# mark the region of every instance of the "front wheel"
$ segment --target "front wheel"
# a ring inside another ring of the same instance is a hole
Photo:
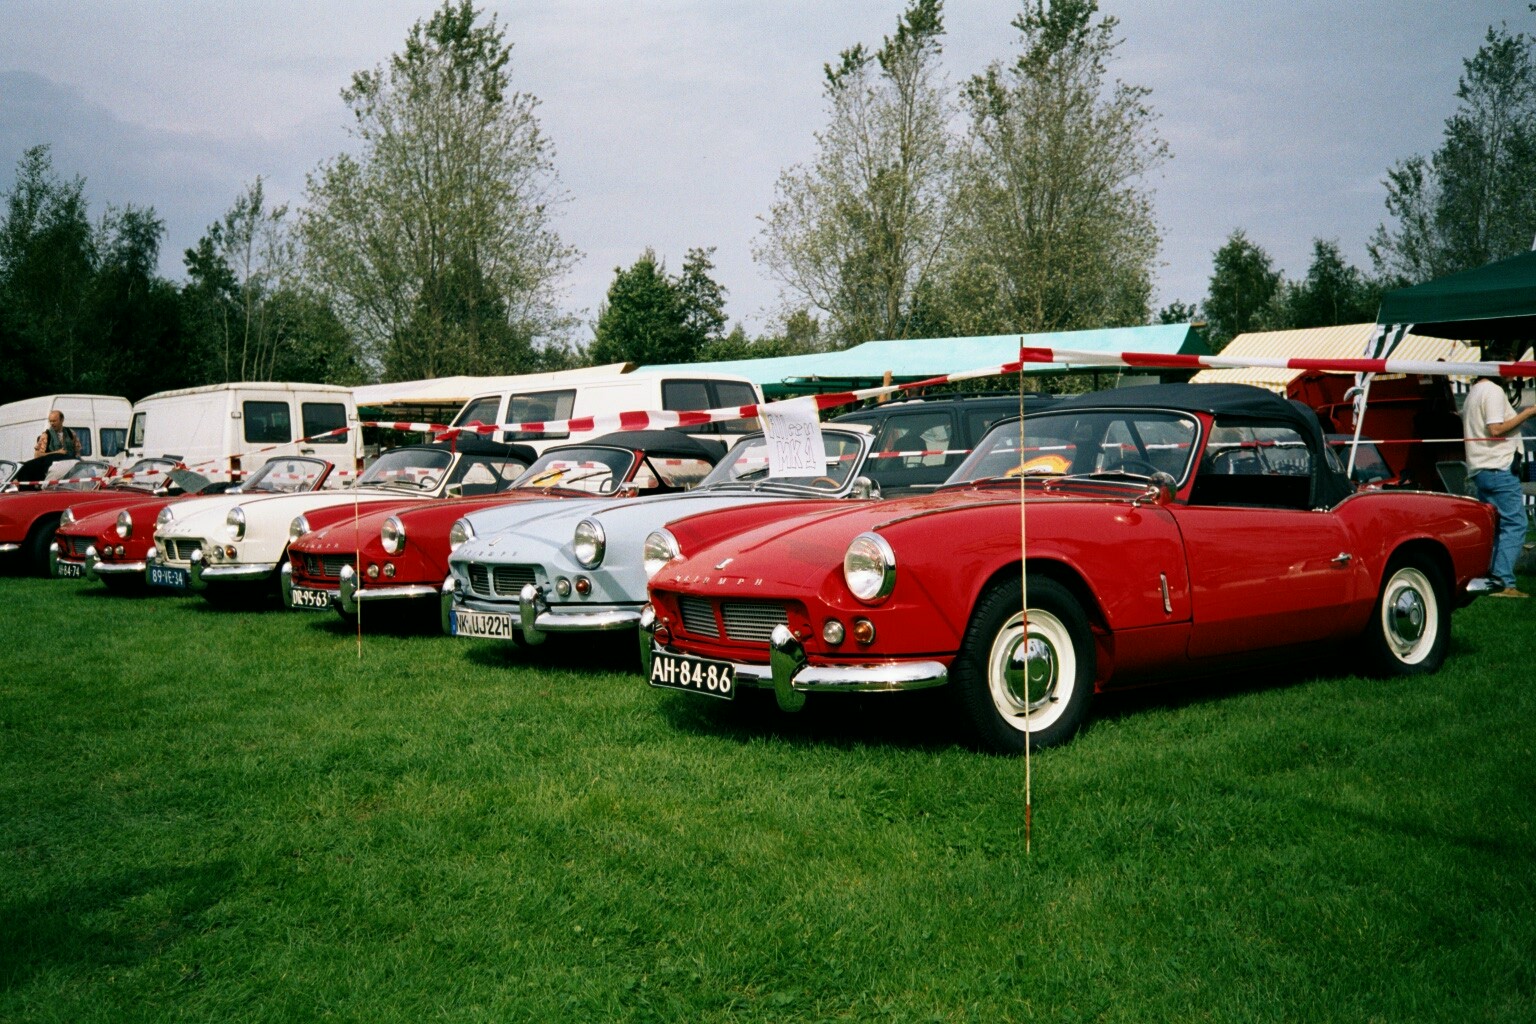
[[[1412,675],[1434,673],[1444,662],[1450,630],[1450,610],[1446,585],[1438,568],[1428,561],[1410,558],[1394,558],[1388,566],[1385,581],[1379,594],[1368,631],[1366,649],[1371,669],[1382,675]]]
[[[1088,621],[1076,599],[1061,585],[1047,578],[1029,578],[1028,643],[1024,638],[1021,581],[1014,580],[993,587],[978,601],[952,669],[952,683],[976,738],[983,747],[1002,753],[1022,753],[1027,742],[1035,750],[1070,739],[1084,721],[1094,685],[1096,656]]]

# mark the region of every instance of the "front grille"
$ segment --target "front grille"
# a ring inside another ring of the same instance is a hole
[[[351,555],[316,555],[306,554],[303,556],[305,573],[312,578],[316,577],[339,578],[343,567],[356,567],[355,557]]]
[[[480,563],[469,563],[467,569],[471,592],[481,596],[516,598],[524,585],[534,583],[536,579],[534,567],[530,565],[502,565],[490,566]]]
[[[776,625],[788,625],[787,610],[783,603],[769,601],[725,601],[720,605],[727,635],[730,639],[760,642],[768,642],[773,629]]]
[[[89,542],[83,538],[70,537],[58,534],[56,539],[60,547],[60,554],[65,557],[74,558],[84,557],[84,551]]]
[[[685,631],[690,635],[713,638],[719,638],[719,630],[711,602],[708,599],[681,595],[678,599],[679,609]]]
[[[193,551],[203,547],[202,539],[178,538],[169,538],[164,541],[164,548],[165,558],[170,561],[191,561]]]

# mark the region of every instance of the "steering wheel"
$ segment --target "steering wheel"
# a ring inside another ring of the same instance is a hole
[[[820,476],[811,480],[809,485],[813,487],[817,487],[825,485],[831,489],[835,489],[840,486],[839,481],[829,476]]]
[[[1260,459],[1256,451],[1239,448],[1229,448],[1213,453],[1209,458],[1209,471],[1225,475],[1241,475],[1259,473]]]

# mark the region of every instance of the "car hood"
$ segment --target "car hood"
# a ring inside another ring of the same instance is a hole
[[[203,538],[209,536],[220,536],[229,511],[239,505],[247,514],[247,540],[260,534],[279,533],[286,543],[288,526],[296,515],[313,510],[384,498],[401,498],[398,493],[368,489],[351,490],[321,491],[274,495],[228,495],[197,500],[186,515],[178,505],[175,519],[167,528],[158,532],[166,536]]]

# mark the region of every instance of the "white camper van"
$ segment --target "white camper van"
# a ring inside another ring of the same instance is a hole
[[[351,388],[326,385],[273,382],[242,382],[160,392],[134,403],[127,444],[119,459],[122,464],[147,456],[176,456],[192,470],[215,481],[240,480],[271,458],[299,454],[313,455],[336,464],[331,479],[352,480],[360,467],[361,433]],[[328,437],[317,436],[342,427],[352,428],[346,433]]]
[[[746,377],[703,371],[644,371],[582,378],[564,382],[518,386],[481,395],[468,401],[452,422],[453,427],[477,422],[488,424],[559,421],[589,416],[604,416],[633,411],[687,411],[759,404],[763,400],[760,388]],[[496,440],[525,442],[538,450],[613,430],[611,425],[588,432],[531,433],[502,430]],[[728,448],[739,436],[757,429],[755,418],[710,424],[688,430],[697,438],[717,440]]]
[[[55,394],[20,400],[0,406],[0,459],[21,461],[32,458],[37,437],[46,429],[48,413],[57,408],[64,417],[64,425],[75,431],[80,440],[82,457],[109,458],[118,454],[124,446],[129,423],[130,403],[124,397],[83,394]]]

